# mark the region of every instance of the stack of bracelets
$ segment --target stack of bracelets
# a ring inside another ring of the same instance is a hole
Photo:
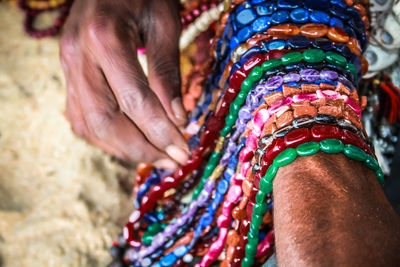
[[[298,157],[306,157],[318,153],[343,154],[352,160],[363,162],[365,166],[374,171],[379,182],[383,184],[384,176],[375,156],[373,146],[366,133],[361,121],[361,113],[367,104],[366,97],[359,97],[357,90],[362,74],[367,73],[368,65],[362,54],[367,47],[369,23],[365,1],[341,0],[249,0],[223,1],[210,1],[208,5],[201,2],[184,18],[183,23],[193,22],[201,16],[197,10],[220,6],[224,8],[212,42],[214,58],[208,75],[201,83],[203,88],[195,90],[194,97],[198,98],[196,105],[191,106],[190,123],[183,132],[188,138],[191,149],[191,156],[188,162],[172,173],[142,162],[139,166],[135,189],[136,197],[135,203],[136,207],[123,231],[123,238],[113,244],[112,257],[123,259],[120,266],[215,266],[261,266],[274,252],[274,235],[272,221],[273,195],[273,182],[279,168],[290,164]],[[130,247],[122,252],[120,248],[126,245]]]

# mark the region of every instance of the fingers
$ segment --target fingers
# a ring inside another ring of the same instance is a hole
[[[121,109],[140,130],[148,140],[160,150],[165,152],[175,160],[183,164],[188,158],[188,147],[186,142],[177,128],[167,116],[165,111],[157,97],[150,89],[148,85],[147,80],[138,62],[136,54],[135,45],[127,36],[125,31],[121,35],[121,29],[115,29],[116,24],[102,20],[98,24],[91,28],[89,41],[92,43],[92,53],[96,55],[96,59],[105,75],[106,79],[112,90]]]
[[[149,78],[150,87],[155,92],[171,120],[178,126],[182,126],[186,124],[187,120],[187,115],[184,109],[181,96],[181,87],[179,57],[179,39],[181,26],[177,9],[175,5],[171,5],[168,1],[159,1],[153,8],[156,15],[152,22],[148,24],[145,30],[146,34],[145,41],[148,62]]]

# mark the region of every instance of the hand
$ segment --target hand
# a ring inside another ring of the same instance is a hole
[[[156,166],[172,169],[176,166],[176,162],[183,163],[188,159],[188,145],[177,127],[186,124],[186,114],[183,108],[180,89],[179,52],[178,46],[180,30],[179,7],[179,0],[81,0],[74,3],[61,40],[61,61],[67,83],[67,100],[66,115],[75,133],[105,151],[125,160],[155,162]],[[136,52],[138,47],[145,47],[148,58],[148,77],[147,79],[138,61]]]

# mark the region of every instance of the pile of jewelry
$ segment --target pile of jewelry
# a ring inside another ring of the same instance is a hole
[[[373,145],[366,132],[361,121],[362,111],[367,105],[367,98],[358,94],[360,79],[368,70],[368,63],[361,55],[367,48],[369,23],[366,1],[340,0],[236,0],[219,4],[214,1],[200,10],[223,8],[212,42],[213,59],[208,74],[204,79],[202,89],[196,91],[194,98],[198,103],[191,108],[189,125],[183,131],[191,147],[191,157],[187,163],[174,172],[169,172],[144,163],[139,165],[135,191],[135,209],[124,228],[122,238],[114,243],[112,250],[114,259],[113,266],[234,266],[261,266],[274,253],[274,234],[272,221],[273,201],[273,181],[279,168],[288,165],[299,157],[307,157],[318,153],[343,154],[351,160],[362,162],[368,168],[374,171],[379,182],[383,184],[384,176],[376,158]],[[183,22],[190,23],[204,16],[197,12],[188,12]],[[207,72],[203,69],[200,73],[205,76]]]

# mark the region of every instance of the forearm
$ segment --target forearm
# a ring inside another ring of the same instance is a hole
[[[334,265],[345,266],[394,266],[400,262],[400,218],[390,206],[373,172],[364,167],[361,163],[350,160],[343,155],[332,155],[322,153],[309,157],[299,157],[291,164],[280,169],[274,181],[274,220],[276,240],[277,259],[280,266],[330,266]]]

